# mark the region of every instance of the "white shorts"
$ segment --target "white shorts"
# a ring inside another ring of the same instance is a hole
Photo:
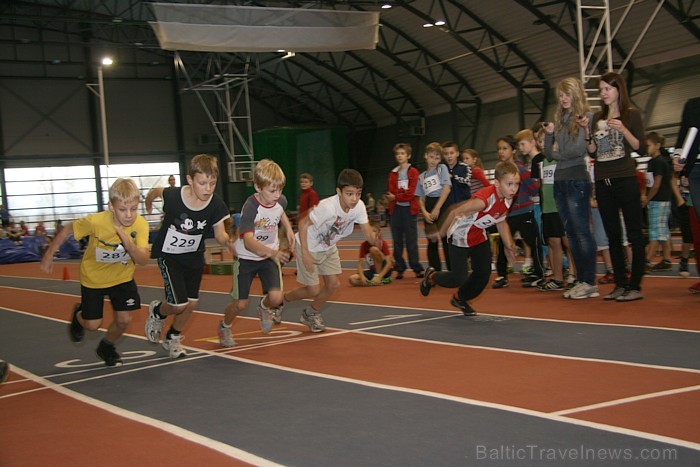
[[[314,271],[308,271],[305,267],[302,258],[301,247],[300,242],[296,242],[297,281],[304,285],[311,286],[320,284],[320,276],[340,275],[342,272],[341,264],[338,251],[336,245],[332,246],[330,250],[319,252],[309,252],[315,265]]]

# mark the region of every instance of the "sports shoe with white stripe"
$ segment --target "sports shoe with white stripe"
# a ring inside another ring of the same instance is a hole
[[[172,334],[170,337],[165,339],[162,344],[163,348],[169,351],[170,358],[176,359],[185,357],[188,354],[180,342],[185,338],[181,335],[177,334]]]
[[[156,310],[160,305],[160,301],[155,300],[151,302],[150,301],[147,318],[145,325],[145,335],[150,342],[154,343],[158,343],[160,340],[165,320],[160,318],[155,314]]]

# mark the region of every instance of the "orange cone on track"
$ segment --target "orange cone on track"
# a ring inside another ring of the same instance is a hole
[[[63,272],[63,280],[70,280],[70,277],[69,272],[67,267],[64,267]]]

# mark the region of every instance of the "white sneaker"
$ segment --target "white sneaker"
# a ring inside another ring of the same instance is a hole
[[[570,291],[568,298],[577,300],[578,299],[594,298],[599,296],[598,287],[595,285],[591,285],[585,282],[581,282]]]
[[[172,334],[170,338],[163,341],[162,345],[164,349],[168,350],[171,358],[176,359],[185,357],[187,355],[186,351],[180,342],[185,338],[181,335],[176,335]]]
[[[147,319],[145,323],[145,335],[150,342],[154,343],[158,343],[160,340],[165,320],[158,317],[155,313],[156,308],[162,303],[160,301],[154,300],[149,305]]]
[[[220,345],[227,348],[235,346],[235,341],[232,336],[232,327],[226,327],[223,325],[223,321],[220,321],[217,332],[218,334]]]
[[[257,309],[258,315],[260,319],[260,326],[262,333],[268,335],[271,331],[274,323],[273,318],[273,310],[265,307],[263,303],[265,296],[263,296],[258,304]]]
[[[309,309],[304,309],[301,314],[300,318],[300,322],[305,325],[307,325],[312,333],[317,333],[325,331],[326,328],[321,317],[320,313],[316,312],[316,313],[306,311]]]
[[[271,309],[273,322],[278,325],[281,324],[282,320],[282,315],[284,306],[285,305],[281,304],[276,308]]]

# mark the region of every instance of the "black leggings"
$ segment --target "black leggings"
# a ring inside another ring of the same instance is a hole
[[[438,271],[442,271],[438,242],[428,238],[427,253],[429,265]],[[437,220],[431,224],[424,220],[424,229],[427,236],[438,229],[446,217],[449,210],[449,202],[446,200],[442,206]],[[448,242],[446,237],[441,237],[445,260],[447,270],[451,270],[451,265]],[[425,197],[425,206],[428,213],[432,210],[439,198],[435,197]]]
[[[533,269],[533,274],[539,278],[543,278],[543,262],[539,231],[533,216],[533,212],[526,213],[513,216],[508,216],[507,221],[512,235],[519,231],[523,240],[530,248],[532,253]],[[508,264],[503,243],[499,236],[499,249],[497,261],[497,270],[498,276],[507,278],[507,268]]]
[[[437,272],[432,276],[436,285],[448,288],[460,287],[457,293],[460,300],[467,301],[477,298],[487,286],[491,273],[491,250],[489,240],[469,248],[455,246],[450,242],[449,246],[452,270],[443,272]],[[468,267],[471,262],[471,275]]]

